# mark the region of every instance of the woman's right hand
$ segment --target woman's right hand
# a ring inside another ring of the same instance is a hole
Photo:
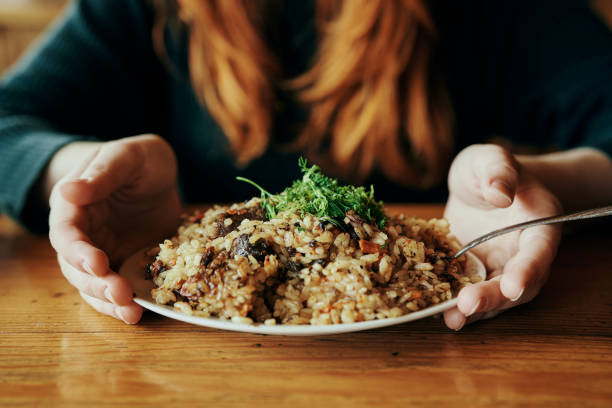
[[[175,156],[170,146],[160,137],[152,135],[144,135],[121,139],[93,146],[93,151],[89,157],[80,160],[71,171],[54,185],[50,197],[50,240],[58,255],[58,259],[62,272],[69,282],[78,289],[83,299],[98,311],[122,320],[132,325],[140,319],[143,309],[133,301],[133,291],[128,281],[114,271],[130,255],[139,249],[172,234],[179,222],[181,205],[176,185],[177,172]]]

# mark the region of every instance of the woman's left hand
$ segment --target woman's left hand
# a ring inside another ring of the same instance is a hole
[[[490,231],[520,222],[561,213],[560,201],[538,181],[536,177],[525,170],[507,150],[495,145],[473,145],[463,150],[456,158],[451,167],[448,180],[450,193],[444,216],[449,220],[452,233],[464,244]],[[555,257],[560,238],[560,225],[534,227],[495,238],[470,250],[482,260],[487,269],[487,280],[464,288],[458,293],[458,306],[444,313],[445,322],[449,328],[459,330],[467,323],[492,317],[506,309],[529,301],[535,297],[548,278],[550,265]]]

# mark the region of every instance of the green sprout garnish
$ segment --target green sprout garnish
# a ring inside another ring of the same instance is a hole
[[[276,218],[279,212],[291,211],[301,214],[309,213],[316,216],[320,219],[331,223],[344,230],[344,218],[347,211],[352,210],[362,218],[383,228],[386,222],[386,218],[384,214],[382,201],[376,201],[374,197],[374,186],[367,189],[363,186],[357,187],[350,185],[339,185],[337,180],[328,177],[321,173],[320,168],[316,165],[309,167],[307,160],[301,157],[298,164],[303,174],[302,179],[294,181],[292,185],[279,194],[272,194],[251,180],[243,177],[237,177],[237,180],[247,182],[261,191],[261,207],[265,212],[268,219]]]

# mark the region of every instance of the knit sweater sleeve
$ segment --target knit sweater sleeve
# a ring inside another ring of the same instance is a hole
[[[151,13],[142,0],[80,0],[74,2],[32,50],[5,75],[0,84],[0,212],[9,215],[33,231],[44,231],[47,227],[45,206],[34,203],[33,187],[53,154],[65,144],[79,140],[107,140],[125,136],[158,131],[165,72],[153,50],[151,38]]]

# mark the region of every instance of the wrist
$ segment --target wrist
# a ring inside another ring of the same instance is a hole
[[[526,156],[515,156],[523,168],[532,174],[549,190],[558,198],[565,209],[569,211],[608,205],[612,202],[612,160],[604,153],[596,149],[587,147],[542,155]]]

